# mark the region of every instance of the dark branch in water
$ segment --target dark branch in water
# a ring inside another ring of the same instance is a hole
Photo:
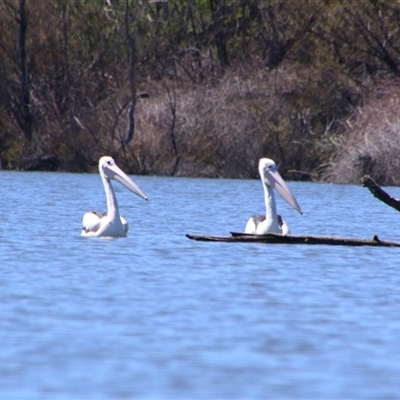
[[[230,242],[276,244],[289,244],[322,245],[360,246],[391,247],[400,247],[400,243],[380,240],[376,234],[371,240],[363,239],[336,237],[324,236],[285,235],[275,234],[257,235],[231,232],[230,236],[195,235],[190,234],[186,234],[186,237],[192,240],[212,242]]]
[[[400,211],[400,200],[392,197],[387,193],[378,185],[376,183],[369,175],[364,175],[361,181],[363,187],[367,187],[374,196],[386,204],[394,208],[398,211]]]

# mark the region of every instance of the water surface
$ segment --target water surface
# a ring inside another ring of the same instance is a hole
[[[27,173],[1,171],[0,278],[1,295],[0,310],[0,399],[225,399],[352,398],[373,399],[398,398],[400,391],[400,293],[400,248],[249,244],[241,243],[204,243],[187,240],[185,233],[223,234],[243,230],[248,217],[256,212],[263,212],[263,193],[260,181],[141,177],[133,177],[149,198],[147,203],[115,183],[121,211],[130,223],[129,237],[121,239],[80,238],[81,216],[89,209],[105,211],[105,200],[100,178],[97,174]],[[304,212],[302,217],[278,198],[278,210],[285,218],[293,233],[369,238],[376,234],[383,240],[400,241],[400,214],[377,200],[363,187],[289,182]],[[400,188],[386,188],[394,197],[400,197]]]

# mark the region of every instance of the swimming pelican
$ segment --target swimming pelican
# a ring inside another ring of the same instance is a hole
[[[82,222],[82,229],[81,236],[96,237],[104,236],[109,237],[126,237],[129,227],[127,222],[124,218],[120,216],[118,206],[117,199],[111,181],[113,179],[119,182],[132,192],[146,200],[148,199],[138,186],[116,165],[114,159],[108,156],[102,156],[99,161],[99,172],[104,186],[107,202],[107,212],[102,214],[92,211],[87,212],[83,217]]]
[[[266,215],[255,215],[248,220],[245,229],[245,233],[256,234],[279,233],[284,234],[290,234],[289,227],[280,215],[277,215],[275,197],[273,189],[277,191],[286,202],[301,214],[302,212],[298,203],[291,191],[278,172],[276,164],[273,160],[266,158],[262,158],[259,162],[259,172],[263,185],[265,197]]]

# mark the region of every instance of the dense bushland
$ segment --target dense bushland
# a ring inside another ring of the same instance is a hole
[[[362,104],[347,121],[348,126],[347,130],[348,134],[340,139],[336,152],[329,166],[325,171],[323,179],[330,182],[340,183],[359,182],[361,177],[365,174],[372,175],[377,182],[386,185],[400,185],[400,161],[399,157],[400,141],[400,81],[390,81],[376,86]]]
[[[398,99],[397,82],[400,63],[400,4],[380,0],[351,1],[213,0],[158,1],[142,0],[107,0],[92,2],[80,0],[3,0],[0,5],[0,157],[3,169],[93,171],[100,155],[113,155],[130,173],[224,177],[254,177],[259,156],[267,156],[276,159],[285,178],[356,182],[366,171],[376,176],[380,183],[397,184],[400,180],[400,169],[394,170],[392,156],[399,140],[396,134],[396,106],[389,106]],[[381,112],[389,107],[391,111],[389,120]]]

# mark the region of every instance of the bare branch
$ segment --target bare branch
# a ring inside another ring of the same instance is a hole
[[[369,175],[365,175],[361,180],[362,184],[363,187],[367,187],[374,196],[386,204],[394,208],[398,211],[400,211],[400,200],[392,197],[387,193],[379,186],[376,183]]]

